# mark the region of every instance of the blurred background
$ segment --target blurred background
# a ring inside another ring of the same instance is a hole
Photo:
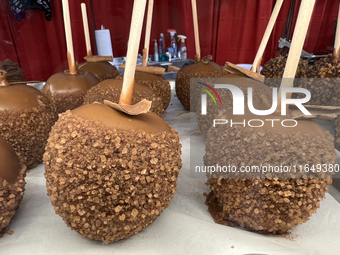
[[[54,73],[67,69],[66,46],[61,1],[55,0],[50,1],[51,12],[47,13],[42,10],[27,10],[21,15],[16,15],[12,12],[10,2],[13,6],[13,0],[0,0],[0,61],[10,59],[22,66],[26,80],[45,80]],[[228,61],[235,63],[252,63],[268,22],[276,0],[197,0],[202,56],[212,55],[214,61],[221,65]],[[100,29],[101,25],[110,30],[114,57],[121,57],[126,55],[128,37],[133,4],[133,0],[116,1],[112,0],[71,0],[70,5],[71,19],[76,61],[82,62],[86,52],[80,5],[83,2],[87,4],[91,33],[92,47],[95,50],[94,31]],[[188,58],[194,59],[195,53],[191,4],[191,0],[155,0],[151,39],[159,39],[160,33],[164,33],[167,46],[170,39],[167,29],[175,29],[178,34],[187,36],[186,42]],[[314,53],[328,53],[333,45],[339,2],[338,0],[317,0],[305,45],[304,50]],[[292,0],[285,0],[265,53],[262,65],[271,58],[277,55],[278,41],[281,37],[284,30],[287,17]],[[296,9],[293,21],[294,27],[300,0],[295,0]],[[153,42],[151,41],[150,54],[153,54]],[[144,41],[143,35],[140,50],[141,54]]]

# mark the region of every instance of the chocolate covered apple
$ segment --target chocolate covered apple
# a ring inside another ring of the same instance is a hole
[[[191,96],[190,89],[190,78],[217,78],[221,76],[225,73],[222,67],[214,62],[210,62],[211,56],[209,57],[203,58],[203,60],[194,64],[184,66],[178,73],[176,77],[176,94],[179,100],[183,106],[186,111],[195,110],[196,106],[192,109],[190,107],[196,105],[197,94],[193,93]]]
[[[254,59],[253,64],[250,70],[247,70],[241,67],[228,62],[226,62],[224,69],[230,71],[231,73],[223,75],[216,79],[211,80],[212,84],[210,85],[203,82],[198,82],[198,85],[215,93],[219,98],[220,104],[217,103],[214,97],[208,97],[206,104],[205,115],[201,114],[202,103],[200,99],[197,104],[196,115],[199,129],[201,134],[206,137],[209,129],[213,125],[214,119],[221,118],[226,119],[230,117],[225,115],[228,109],[232,108],[234,101],[232,92],[228,89],[224,89],[220,88],[215,90],[213,84],[227,84],[235,86],[242,91],[247,103],[248,100],[248,88],[252,88],[252,103],[261,107],[257,110],[266,110],[262,107],[267,107],[266,104],[271,104],[272,92],[266,85],[262,83],[264,77],[258,74],[265,49],[267,45],[274,26],[284,0],[277,0],[271,16],[263,36],[256,55]]]
[[[214,120],[222,113],[224,113],[233,106],[233,100],[231,91],[227,89],[216,89],[222,103],[215,103],[211,97],[207,97],[206,115],[201,115],[201,108],[202,104],[200,100],[198,102],[196,111],[196,115],[199,129],[201,134],[206,137],[209,129],[212,125]],[[236,86],[241,89],[245,96],[245,100],[247,100],[248,92],[248,88],[252,88],[253,94],[253,102],[256,103],[271,103],[272,93],[268,86],[253,79],[247,78],[233,74],[226,74],[228,75],[223,75],[219,78],[211,81],[214,84],[230,84]],[[226,119],[227,115],[222,118]]]
[[[23,198],[24,191],[25,185],[25,176],[26,168],[19,159],[14,150],[6,141],[0,138],[0,238],[9,230],[9,225],[11,220],[15,214]]]
[[[73,47],[72,34],[70,19],[70,14],[68,10],[64,10],[63,14],[64,16],[65,33],[66,35],[68,64],[69,64],[69,70],[59,73],[52,75],[46,82],[42,90],[43,93],[54,103],[56,107],[57,113],[61,113],[69,109],[74,109],[82,105],[84,101],[84,97],[87,91],[94,86],[99,83],[99,79],[94,75],[86,71],[81,70],[77,70],[75,62]]]
[[[209,211],[216,222],[233,226],[240,226],[248,229],[266,233],[282,234],[294,227],[307,221],[313,212],[315,213],[325,195],[331,182],[332,170],[337,158],[333,144],[333,137],[315,122],[311,120],[294,120],[289,109],[281,108],[281,99],[284,95],[279,92],[276,112],[269,115],[256,115],[246,108],[244,115],[234,114],[232,108],[227,111],[226,116],[231,116],[233,125],[220,125],[210,128],[206,142],[206,154],[203,159],[206,166],[234,166],[236,170],[232,175],[216,173],[208,174],[209,178],[207,182],[211,189],[206,202],[209,207]],[[315,1],[302,0],[292,43],[280,89],[293,87],[293,81],[299,61],[299,53],[302,49]],[[241,172],[248,167],[257,167],[263,169],[273,168],[282,170],[266,172],[257,171],[249,172]],[[327,166],[327,168],[319,171],[319,166]],[[262,107],[269,110],[270,104]],[[262,105],[256,105],[257,110]],[[293,171],[296,166],[298,171]],[[290,98],[289,92],[286,98]]]
[[[270,60],[266,63],[260,73],[266,77],[265,83],[270,86],[275,87],[279,87],[280,85],[280,79],[282,78],[286,64],[287,58],[280,55],[279,56],[274,58]],[[307,74],[309,66],[308,61],[306,60],[300,59],[295,78],[307,78]],[[297,83],[296,86],[300,86]],[[277,78],[278,79],[273,79],[273,78]]]
[[[54,104],[58,113],[64,112],[67,110],[71,110],[76,108],[80,106],[84,103],[84,98],[88,90],[90,89],[99,83],[99,79],[92,74],[86,71],[78,70],[74,75],[69,71],[54,74],[48,79],[46,83],[42,89],[42,91]]]
[[[119,76],[119,72],[116,67],[110,64],[109,62],[105,61],[99,61],[91,62],[87,61],[79,66],[79,70],[83,70],[93,74],[94,75],[101,81],[105,80],[106,79],[111,79],[115,78]]]
[[[207,198],[206,202],[209,207],[209,212],[217,223],[244,227],[248,229],[269,233],[281,234],[292,228],[309,220],[310,214],[315,213],[325,195],[328,190],[328,185],[332,182],[331,175],[326,178],[298,178],[281,178],[276,178],[209,178],[207,183],[210,187],[211,191]],[[205,165],[231,165],[239,169],[243,166],[260,166],[264,167],[275,166],[312,166],[325,165],[330,166],[336,163],[336,155],[333,143],[334,139],[329,133],[313,121],[299,120],[296,128],[284,128],[278,123],[285,119],[279,113],[268,116],[258,116],[250,114],[246,116],[233,116],[232,109],[224,115],[231,116],[234,122],[248,121],[252,119],[262,119],[265,124],[260,128],[237,126],[227,128],[222,125],[210,129],[206,141],[206,154],[204,158]],[[274,129],[271,122],[266,122],[265,119],[277,119]]]
[[[108,79],[110,80],[105,80],[101,82],[96,86],[90,89],[87,93],[84,99],[84,104],[90,104],[96,102],[104,103],[104,100],[107,100],[118,103],[122,89],[123,84],[123,80],[117,79]],[[137,82],[134,83],[133,91],[132,104],[135,104],[144,99],[146,99],[153,102],[150,110],[161,117],[164,111],[163,102],[160,97],[156,96],[152,89],[145,85],[140,84]]]
[[[86,8],[86,4],[82,2],[81,6],[84,31],[85,39],[86,43],[87,57],[84,58],[88,61],[79,66],[79,70],[83,70],[89,72],[93,74],[101,81],[105,80],[106,79],[113,79],[119,76],[119,72],[115,66],[111,65],[108,61],[113,61],[113,60],[112,56],[107,59],[106,58],[106,57],[97,56],[93,56],[92,53],[90,37]]]
[[[48,194],[57,214],[61,216],[67,225],[84,237],[109,243],[117,241],[134,235],[153,223],[163,210],[167,208],[176,189],[177,179],[181,166],[181,152],[180,135],[156,114],[148,111],[152,103],[145,100],[132,106],[135,65],[141,32],[146,0],[135,1],[130,33],[130,43],[127,55],[127,63],[125,75],[118,104],[108,101],[104,104],[98,103],[89,104],[61,114],[50,135],[44,156],[44,161],[46,168],[45,174]]]
[[[25,165],[30,169],[36,166],[41,162],[48,136],[51,128],[57,119],[57,116],[55,108],[52,102],[38,90],[28,85],[10,85],[7,81],[6,76],[6,72],[0,70],[0,137],[7,141],[14,149]]]
[[[156,96],[161,98],[163,103],[163,107],[164,111],[168,108],[171,98],[171,89],[169,81],[164,79],[163,76],[156,74],[149,73],[137,71],[136,70],[135,77],[136,82],[142,85],[146,85],[151,88]]]
[[[136,66],[135,79],[138,84],[145,85],[151,88],[157,97],[160,97],[162,101],[164,112],[168,108],[171,98],[171,90],[169,81],[165,80],[163,76],[161,76],[165,74],[165,69],[160,67],[148,66],[149,50],[151,31],[152,20],[153,4],[153,0],[148,1],[148,10],[146,27],[145,38],[143,53],[143,57],[142,66]]]

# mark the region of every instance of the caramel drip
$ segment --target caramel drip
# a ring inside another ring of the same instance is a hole
[[[74,75],[77,74],[77,68],[75,64],[72,59],[71,54],[68,50],[67,55],[69,68],[70,74]]]
[[[121,93],[120,97],[119,104],[122,104],[131,105],[132,101],[133,93],[134,83],[134,79],[132,79],[132,80],[128,87],[124,89],[123,87]]]

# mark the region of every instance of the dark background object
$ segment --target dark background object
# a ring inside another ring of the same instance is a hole
[[[21,21],[26,16],[25,12],[26,10],[35,9],[41,10],[45,12],[45,16],[46,20],[51,20],[52,16],[51,15],[51,11],[50,0],[9,0],[11,8],[11,9],[16,20]]]

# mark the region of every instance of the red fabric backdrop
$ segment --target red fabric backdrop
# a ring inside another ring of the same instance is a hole
[[[212,54],[215,62],[223,65],[227,60],[234,63],[252,63],[276,0],[197,0],[201,43],[202,55]],[[19,63],[24,70],[26,80],[46,80],[51,74],[67,69],[65,37],[63,27],[62,8],[60,0],[51,0],[52,14],[52,21],[46,21],[43,12],[35,10],[27,11],[26,18],[19,22],[14,19],[11,13],[8,0],[0,0],[0,62],[8,58]],[[166,30],[174,27],[179,33],[187,36],[188,58],[194,58],[195,53],[191,6],[191,0],[155,0],[152,32],[151,39],[158,39],[161,32],[166,35],[167,45],[169,40]],[[116,57],[125,55],[129,31],[133,0],[116,1],[108,0],[93,0],[96,29],[103,25],[111,31],[113,51]],[[339,3],[339,0],[317,0],[311,24],[304,49],[314,53],[325,50],[327,46],[332,46]],[[70,5],[72,27],[76,61],[82,62],[86,52],[82,25],[80,3],[85,1],[89,11],[89,0],[71,0]],[[284,27],[290,4],[290,0],[285,0],[264,56],[264,62],[275,56],[278,42]],[[153,54],[153,42],[150,48],[150,54]],[[91,31],[92,41],[94,36]],[[297,6],[301,3],[297,0]]]

